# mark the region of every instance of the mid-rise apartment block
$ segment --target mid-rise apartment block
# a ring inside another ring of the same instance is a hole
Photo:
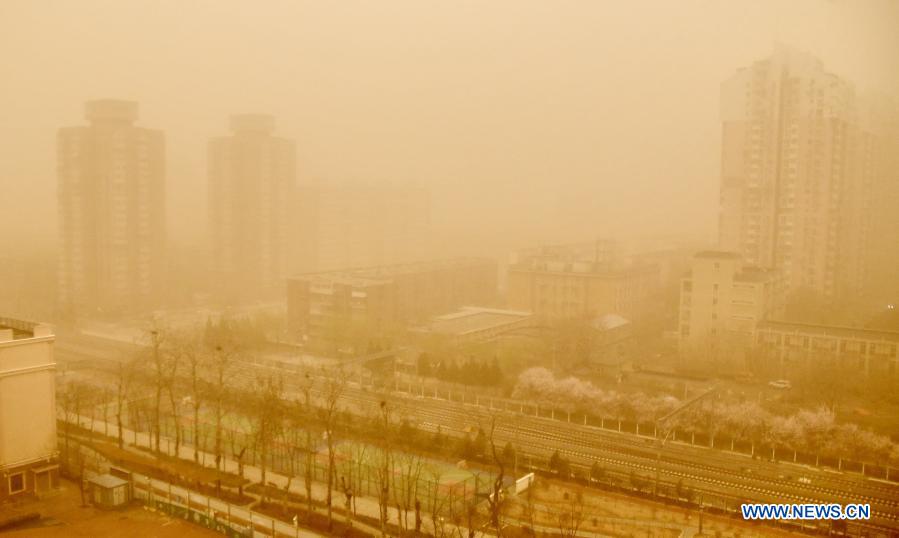
[[[20,320],[0,317],[0,503],[20,497],[44,493],[58,486],[58,456],[56,430],[55,381],[56,367],[53,356],[54,336],[51,327]]]
[[[679,312],[679,339],[681,351],[688,353],[692,351],[708,354],[714,349],[744,347],[750,343],[757,324],[768,316],[777,312],[779,307],[776,294],[776,279],[773,272],[746,264],[739,254],[719,251],[706,251],[695,254],[690,274],[682,279]]]
[[[398,324],[423,322],[432,316],[469,304],[489,304],[495,300],[497,284],[497,264],[492,260],[472,258],[446,260],[395,265],[351,270],[304,274],[288,279],[287,292],[288,328],[297,340],[325,329],[337,320],[359,321],[376,330]]]
[[[520,251],[508,269],[507,293],[509,308],[532,312],[544,320],[577,318],[592,319],[607,314],[617,314],[633,319],[639,319],[650,307],[650,297],[658,290],[660,275],[659,265],[630,262],[619,258],[615,242],[600,241],[591,243],[552,246]]]
[[[295,142],[274,135],[275,120],[272,116],[257,114],[234,115],[230,121],[232,135],[212,139],[209,144],[208,159],[209,189],[209,215],[212,252],[211,261],[218,298],[230,301],[251,300],[273,295],[282,290],[288,269],[289,241],[299,233],[291,229],[290,213],[296,171]]]
[[[87,315],[130,312],[151,307],[157,299],[164,268],[165,228],[164,143],[162,131],[134,126],[138,116],[138,103],[116,100],[88,101],[85,110],[89,125],[63,128],[59,132],[57,145],[59,230],[58,301],[63,315]]]

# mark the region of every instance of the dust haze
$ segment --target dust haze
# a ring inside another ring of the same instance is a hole
[[[3,28],[0,57],[4,69],[2,131],[2,222],[45,244],[55,240],[53,134],[59,126],[80,122],[84,100],[112,97],[139,101],[142,124],[164,130],[167,138],[168,218],[174,238],[186,243],[202,240],[205,229],[205,141],[226,128],[228,114],[265,111],[278,117],[279,132],[297,141],[299,181],[352,179],[416,181],[434,188],[434,222],[450,236],[478,236],[500,246],[513,241],[561,239],[579,231],[608,230],[615,234],[673,232],[713,238],[718,178],[718,85],[738,67],[769,54],[777,40],[819,55],[829,68],[863,86],[886,91],[897,87],[897,8],[889,2],[714,3],[504,2],[481,3],[383,2],[372,3],[268,2],[260,6],[239,2],[113,2],[57,3],[6,1],[0,9]]]
[[[64,518],[67,503],[101,506],[122,502],[116,480],[167,487],[166,514],[192,513],[171,488],[205,499],[204,525],[215,529],[227,507],[228,532],[244,532],[231,508],[266,518],[272,535],[427,536],[622,535],[741,535],[743,503],[798,502],[870,503],[872,517],[831,522],[827,532],[884,536],[899,529],[899,5],[890,0],[704,1],[279,1],[3,0],[0,7],[0,470],[0,514],[27,496],[44,518]],[[153,490],[128,489],[127,502],[153,504]],[[609,494],[626,500],[605,512]],[[43,501],[43,490],[72,493]]]

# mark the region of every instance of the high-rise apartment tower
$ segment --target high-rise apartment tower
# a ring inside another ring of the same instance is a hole
[[[273,135],[275,120],[269,115],[245,114],[231,117],[232,136],[213,138],[209,145],[209,209],[213,270],[224,299],[241,301],[266,297],[283,288],[287,269],[289,226],[289,211],[295,177],[295,145],[293,141]]]
[[[89,315],[131,312],[151,307],[157,299],[163,270],[165,227],[164,140],[162,131],[137,127],[138,106],[135,102],[116,100],[89,101],[84,108],[89,125],[63,128],[58,132],[58,189],[60,240],[58,279],[59,304],[63,315]]]
[[[865,278],[869,224],[868,212],[874,169],[865,163],[867,122],[860,112],[860,101],[851,83],[827,71],[817,58],[780,47],[772,56],[739,71],[721,86],[722,139],[721,168],[721,210],[719,224],[719,248],[740,254],[748,263],[776,269],[785,292],[809,290],[829,302],[844,302],[861,291]]]

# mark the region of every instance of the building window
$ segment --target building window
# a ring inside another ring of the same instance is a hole
[[[19,493],[25,491],[25,474],[21,472],[20,473],[12,474],[8,477],[9,494],[14,494]]]

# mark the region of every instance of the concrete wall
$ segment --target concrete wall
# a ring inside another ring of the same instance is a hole
[[[55,364],[53,358],[53,336],[41,337],[0,342],[0,470],[51,457],[56,449],[55,388]]]

